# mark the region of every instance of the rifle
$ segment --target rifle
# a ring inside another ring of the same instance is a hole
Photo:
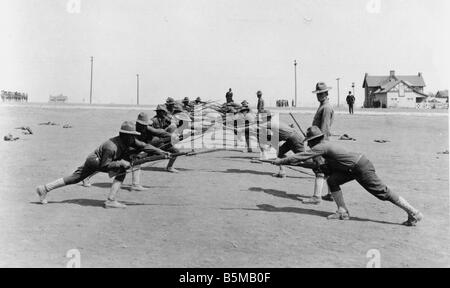
[[[287,168],[300,173],[315,177],[315,174],[313,174],[296,169],[295,168],[290,166],[291,165],[282,165],[286,167],[288,167]],[[312,163],[304,162],[301,162],[299,166],[305,168],[312,169],[316,167],[317,166]],[[273,160],[260,160],[258,159],[257,161],[264,163],[265,163],[273,164]]]
[[[293,115],[294,114],[290,113],[289,114],[292,118],[302,134],[303,134],[304,137],[306,137],[306,135],[300,126],[296,119]]]
[[[181,156],[191,156],[210,153],[226,150],[227,149],[221,148],[217,148],[219,149],[212,149],[203,151],[193,152],[186,152],[172,153],[168,158],[167,155],[157,155],[140,158],[137,158],[131,161],[131,167],[130,169],[123,172],[111,171],[107,172],[110,178],[130,173],[131,172],[135,171],[134,167],[140,165],[150,162],[173,158]]]

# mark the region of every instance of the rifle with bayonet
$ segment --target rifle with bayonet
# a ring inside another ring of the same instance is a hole
[[[151,162],[167,159],[183,156],[191,156],[210,153],[227,150],[223,148],[218,148],[220,149],[213,149],[202,151],[195,152],[191,151],[189,152],[185,152],[173,153],[169,155],[166,154],[162,155],[156,155],[144,157],[140,158],[141,157],[132,157],[132,161],[130,163],[131,168],[125,171],[119,171],[121,172],[113,171],[109,171],[109,174],[108,172],[110,178],[129,173],[135,170],[135,167],[146,163]]]

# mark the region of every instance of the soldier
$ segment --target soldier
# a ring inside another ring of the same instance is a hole
[[[123,172],[114,177],[108,197],[104,204],[104,208],[125,208],[126,205],[117,201],[116,197],[126,175],[126,169],[131,167],[129,160],[132,153],[136,154],[141,151],[145,152],[149,154],[164,155],[168,157],[170,153],[165,152],[151,145],[143,143],[135,138],[141,134],[136,131],[134,123],[126,121],[120,127],[119,135],[106,141],[87,157],[85,163],[81,166],[72,174],[63,178],[58,179],[45,185],[40,185],[35,189],[40,198],[40,203],[47,204],[47,194],[54,189],[69,185],[78,183],[87,177],[97,172]]]
[[[189,113],[193,111],[193,108],[191,103],[188,97],[185,97],[182,102],[183,108],[183,110]]]
[[[262,93],[261,91],[257,91],[257,96],[258,100],[257,105],[257,113],[263,113],[265,112],[264,107],[264,101],[262,97]]]
[[[204,102],[203,103],[200,97],[197,97],[195,101],[194,102],[195,105],[203,104]]]
[[[233,99],[233,93],[230,88],[228,92],[226,94],[226,101],[222,106],[222,107],[226,114],[227,113],[231,113],[236,114],[239,110],[241,108],[239,104],[235,103]]]
[[[317,100],[319,101],[320,105],[314,117],[312,125],[319,127],[324,135],[324,138],[327,139],[331,136],[331,127],[333,123],[334,117],[334,112],[329,102],[328,97],[328,91],[333,88],[327,86],[324,82],[319,82],[316,86],[316,90],[311,93],[317,94]]]
[[[262,113],[258,115],[258,126],[256,130],[257,137],[260,142],[260,146],[265,143],[266,139],[271,143],[277,140],[276,137],[278,137],[278,142],[285,141],[281,146],[277,147],[278,152],[277,157],[282,158],[287,157],[284,155],[290,151],[294,153],[299,153],[305,151],[303,143],[304,138],[298,131],[288,124],[278,120],[273,119],[271,114],[268,110],[266,113]],[[286,178],[286,173],[284,167],[280,165],[278,173],[273,176],[281,178]],[[252,133],[255,133],[254,129],[252,129]]]
[[[166,101],[165,105],[168,112],[168,113],[173,114],[173,110],[176,102],[175,101],[172,97],[168,97],[166,100]]]
[[[313,120],[312,125],[319,127],[324,135],[324,138],[328,140],[331,135],[331,127],[333,123],[334,117],[334,113],[333,109],[330,104],[328,98],[328,91],[333,88],[327,86],[324,82],[318,82],[316,85],[316,90],[311,93],[317,94],[317,100],[321,103],[315,115]],[[328,193],[321,198],[324,200],[329,201],[333,201],[332,196],[328,188]]]
[[[326,169],[324,169],[329,176],[327,182],[330,188],[333,198],[337,205],[338,211],[334,214],[328,216],[328,219],[350,220],[349,212],[345,204],[340,185],[355,180],[370,193],[382,201],[389,201],[404,210],[407,214],[409,218],[402,224],[408,226],[415,226],[423,217],[422,213],[412,206],[402,197],[398,195],[388,188],[379,178],[372,163],[362,153],[351,152],[344,149],[332,142],[325,140],[325,136],[318,127],[314,126],[307,129],[307,136],[305,140],[311,149],[311,152],[303,152],[287,158],[274,161],[274,164],[279,165],[284,164],[299,165],[303,162],[320,156],[324,158],[326,162]]]
[[[151,125],[153,128],[163,130],[171,134],[175,132],[177,128],[177,124],[174,118],[172,118],[168,115],[168,111],[164,105],[158,105],[156,109],[156,116],[151,119]],[[171,137],[152,137],[151,144],[165,151],[172,153],[177,153],[180,151],[172,145],[172,141]],[[175,161],[176,161],[176,157],[169,159],[169,161],[166,170],[172,173],[178,173],[179,171],[172,167]],[[175,111],[175,105],[173,105],[172,111]]]
[[[346,101],[349,107],[349,114],[354,114],[353,111],[353,107],[355,100],[354,94],[353,96],[350,90],[349,93],[347,97],[346,96]]]
[[[255,122],[255,116],[251,111],[246,100],[245,100],[240,104],[242,105],[238,113],[237,113],[235,118],[238,123],[240,122],[244,124],[245,130],[245,139],[248,153],[253,153],[253,151],[251,147],[250,138],[250,125],[254,124]]]

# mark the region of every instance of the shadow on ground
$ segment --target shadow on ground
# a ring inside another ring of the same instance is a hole
[[[109,182],[100,182],[98,183],[92,183],[90,184],[94,187],[103,188],[107,188],[109,189],[111,187],[111,183]],[[155,186],[141,185],[145,188],[149,190],[154,189],[159,189],[170,188],[167,186]],[[121,189],[131,191],[131,185],[127,184],[123,184],[121,187]],[[135,192],[141,192],[139,191],[132,191]],[[141,191],[144,192],[146,191]],[[87,186],[86,188],[88,188]]]
[[[310,198],[311,196],[304,195],[298,194],[290,194],[284,191],[272,189],[266,189],[259,187],[251,187],[247,190],[254,192],[261,192],[274,196],[278,197],[283,198],[300,201],[302,200],[299,198]]]
[[[235,210],[258,211],[270,212],[289,213],[293,213],[300,214],[317,216],[322,217],[326,217],[334,213],[318,210],[301,208],[299,207],[276,207],[272,205],[266,204],[260,204],[255,206],[258,208],[220,208],[223,210]],[[350,221],[371,222],[381,224],[398,225],[402,226],[401,223],[397,223],[370,219],[357,217],[350,217]],[[337,219],[333,221],[338,221]],[[334,220],[329,220],[332,221]]]
[[[105,200],[91,199],[68,199],[70,200],[56,201],[49,201],[47,205],[56,204],[72,204],[87,207],[99,207],[103,208]],[[125,201],[118,201],[128,206],[189,206],[191,205],[171,204],[148,203],[141,203]],[[31,204],[42,205],[40,202],[30,202]]]

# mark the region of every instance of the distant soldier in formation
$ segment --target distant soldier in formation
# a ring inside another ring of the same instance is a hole
[[[182,102],[183,107],[183,111],[184,110],[189,113],[193,111],[193,105],[190,101],[188,97],[185,97]]]
[[[197,97],[194,102],[195,105],[203,104],[204,103],[201,99],[200,97]]]
[[[263,93],[261,91],[257,91],[256,95],[257,95],[258,100],[257,105],[257,113],[265,113],[264,107],[265,107],[264,103],[264,99],[262,97]]]
[[[240,105],[234,102],[233,97],[233,93],[230,87],[229,90],[226,94],[226,101],[222,106],[226,114],[227,113],[231,113],[236,114],[239,110],[241,107]]]
[[[163,130],[172,134],[177,130],[177,124],[171,116],[169,116],[169,112],[165,105],[158,105],[156,109],[156,115],[151,120],[151,125],[153,128]],[[165,138],[167,137],[152,137],[151,144],[165,151],[172,153],[178,153],[179,151],[177,148],[173,147],[171,137]],[[178,173],[179,171],[172,167],[175,161],[176,161],[176,157],[170,159],[166,169],[169,172],[174,173]],[[175,103],[172,108],[173,112],[175,109]]]
[[[176,102],[175,101],[172,97],[168,97],[166,100],[165,104],[167,111],[169,114],[173,114],[173,110]]]
[[[256,120],[254,115],[251,111],[249,104],[245,99],[241,104],[241,107],[235,118],[238,124],[243,124],[245,128],[245,139],[247,150],[247,152],[252,153],[253,151],[251,147],[250,138],[250,125],[254,124]]]

